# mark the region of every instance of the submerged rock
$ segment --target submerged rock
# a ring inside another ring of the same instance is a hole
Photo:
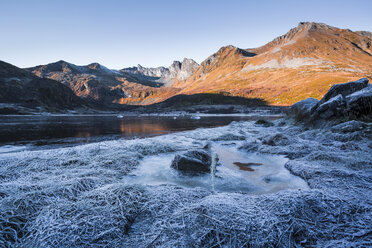
[[[205,173],[210,173],[210,168],[212,159],[210,154],[204,150],[193,150],[185,153],[181,155],[176,155],[172,162],[171,167],[179,171],[186,173],[196,174]]]

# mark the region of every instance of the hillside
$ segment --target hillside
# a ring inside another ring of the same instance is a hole
[[[318,23],[305,22],[292,29],[284,35],[261,47],[253,49],[242,49],[231,46],[223,47],[216,53],[205,60],[194,74],[184,83],[175,85],[183,89],[178,94],[213,93],[221,93],[229,95],[253,98],[260,98],[271,104],[280,105],[288,105],[308,97],[320,98],[329,89],[332,84],[341,83],[363,77],[372,77],[372,39],[369,32],[355,32],[345,29],[341,29]]]
[[[0,61],[0,102],[4,105],[1,109],[2,112],[7,111],[14,111],[11,109],[17,109],[17,106],[33,109],[37,109],[40,111],[48,111],[52,112],[62,110],[72,109],[85,107],[84,101],[78,97],[67,87],[56,81],[49,79],[40,78],[25,70],[19,68],[7,63]]]
[[[60,61],[50,64],[27,68],[27,70],[42,78],[49,78],[61,82],[72,89],[76,95],[95,103],[106,105],[115,104],[148,104],[159,101],[165,98],[175,95],[178,90],[170,86],[175,82],[185,80],[192,74],[198,65],[196,62],[190,59],[184,59],[183,62],[175,61],[170,67],[146,68],[139,65],[137,67],[125,68],[121,70],[111,70],[97,63],[93,63],[85,66],[78,66],[64,61]],[[159,98],[160,94],[163,97]]]

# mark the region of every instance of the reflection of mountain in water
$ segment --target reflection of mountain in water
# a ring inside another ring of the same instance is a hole
[[[123,138],[146,137],[154,136],[179,131],[190,130],[202,127],[213,127],[226,125],[233,121],[248,120],[256,119],[253,117],[203,117],[199,119],[193,119],[189,117],[179,117],[175,119],[172,117],[127,117],[120,119],[115,116],[16,116],[0,116],[0,143],[9,143],[18,142],[25,143],[32,142],[38,145],[59,144],[70,144],[92,142],[111,139]]]

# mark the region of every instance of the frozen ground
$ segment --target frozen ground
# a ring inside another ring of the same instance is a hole
[[[313,129],[293,124],[288,120],[276,120],[273,126],[256,124],[252,122],[235,122],[225,127],[196,130],[144,139],[109,141],[58,149],[37,151],[23,151],[0,154],[0,247],[7,247],[368,247],[372,245],[372,220],[371,209],[372,163],[370,157],[372,151],[371,124],[366,124],[363,129],[354,129],[352,125],[328,127]],[[207,142],[236,145],[242,153],[266,154],[263,156],[286,156],[285,166],[289,171],[305,180],[309,188],[304,190],[287,189],[267,194],[253,194],[245,192],[218,192],[214,194],[206,187],[183,187],[171,184],[151,185],[128,183],[130,177],[135,177],[143,162],[155,155],[164,156],[197,147],[203,147]]]

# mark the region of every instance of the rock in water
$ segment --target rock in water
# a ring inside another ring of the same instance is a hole
[[[212,158],[211,160],[211,155],[207,152],[203,150],[193,150],[185,153],[181,155],[176,155],[172,162],[171,167],[181,172],[193,174],[208,173],[210,173],[210,169]]]

